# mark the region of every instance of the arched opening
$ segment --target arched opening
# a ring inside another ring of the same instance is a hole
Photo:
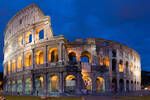
[[[39,35],[39,40],[42,39],[44,39],[44,30],[40,30]]]
[[[17,59],[17,68],[20,69],[22,68],[22,57],[20,55]]]
[[[12,91],[13,93],[16,92],[16,83],[13,79],[12,84]]]
[[[16,60],[12,60],[12,72],[16,72]]]
[[[112,50],[112,57],[116,57],[116,50]]]
[[[19,36],[18,41],[19,46],[22,46],[23,44],[23,37],[21,36]]]
[[[119,72],[123,72],[124,70],[123,61],[121,59],[119,62]]]
[[[36,64],[44,64],[44,53],[43,52],[39,50],[39,51],[36,52]]]
[[[18,80],[17,81],[17,93],[20,93],[18,94],[22,93],[22,88],[23,90],[22,84],[22,80],[20,79]]]
[[[96,89],[98,93],[100,92],[104,92],[105,90],[105,83],[104,78],[100,77],[97,77],[96,82],[97,88]]]
[[[133,81],[131,81],[131,91],[133,91]]]
[[[129,80],[126,80],[126,91],[129,92]]]
[[[35,86],[37,95],[41,95],[43,93],[44,85],[44,77],[42,76],[37,76],[35,79]]]
[[[77,60],[76,59],[76,53],[72,52],[70,52],[68,56],[69,56],[69,61],[71,64],[75,64]]]
[[[68,75],[67,77],[66,75],[65,82],[65,91],[69,92],[72,93],[70,92],[75,92],[76,86],[76,79],[74,75]]]
[[[126,63],[126,72],[129,73],[129,65],[127,60]]]
[[[103,64],[105,67],[109,67],[110,64],[109,57],[107,56],[103,58]]]
[[[81,53],[81,56],[80,61],[83,63],[90,63],[91,61],[91,54],[87,51],[85,51]]]
[[[49,90],[52,92],[59,92],[59,77],[56,75],[54,75],[50,77],[50,81]]]
[[[114,78],[112,81],[112,90],[113,92],[117,92],[117,80]]]
[[[82,79],[83,77],[84,85],[86,90],[91,91],[92,89],[92,81],[90,77],[88,76],[83,76]]]
[[[30,94],[31,92],[32,87],[31,86],[32,82],[31,84],[31,78],[26,78],[25,81],[25,94]]]
[[[49,50],[48,59],[50,62],[58,62],[58,49],[57,48],[53,48]]]
[[[112,71],[116,72],[116,66],[117,62],[116,59],[112,59]]]
[[[8,61],[7,68],[7,73],[10,74],[11,70],[11,63],[12,62]]]
[[[32,65],[32,61],[31,54],[30,52],[26,54],[25,57],[25,66],[28,67]]]
[[[121,79],[119,81],[119,86],[120,92],[123,92],[124,90],[124,81],[125,80]]]
[[[32,33],[30,31],[26,33],[25,38],[26,43],[31,43],[32,41]]]

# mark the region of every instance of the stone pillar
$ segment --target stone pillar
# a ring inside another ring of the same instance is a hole
[[[126,92],[127,91],[126,80],[125,78],[124,80],[124,91]]]
[[[34,95],[36,91],[35,90],[35,81],[34,72],[32,75],[32,94],[30,95]]]
[[[22,84],[22,89],[23,87],[22,92],[23,96],[25,93],[25,77],[23,75]]]
[[[25,67],[24,62],[25,62],[24,51],[23,53],[22,56],[23,54],[22,59],[22,69],[24,72]]]
[[[58,47],[58,58],[60,63],[62,63],[62,42],[59,42]]]
[[[48,60],[46,59],[48,58],[47,54],[48,56],[47,51],[47,44],[44,49],[44,63],[46,66],[47,68],[47,64]]]
[[[96,78],[94,73],[93,72],[91,76],[93,77],[91,77],[92,81],[92,92],[93,94],[96,93],[96,87],[97,83],[96,85],[96,80],[97,76]]]
[[[58,91],[62,94],[64,91],[64,81],[63,72],[60,72],[59,77],[60,81],[59,79],[60,83],[60,86],[59,84],[60,88],[59,90],[61,91]]]
[[[43,95],[46,95],[47,93],[47,75],[45,74],[43,74],[43,80],[44,78],[43,85],[44,85],[43,88]]]
[[[35,36],[36,32],[33,28],[31,31],[32,35],[32,42],[34,45],[35,41]]]
[[[34,70],[35,66],[35,59],[34,55],[35,55],[34,49],[32,49],[32,67]]]
[[[81,94],[82,85],[83,83],[82,84],[82,79],[79,71],[76,76],[76,92],[77,94]]]

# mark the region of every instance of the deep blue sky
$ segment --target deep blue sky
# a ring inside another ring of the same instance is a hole
[[[10,19],[13,16],[20,10],[30,4],[33,3],[37,4],[42,10],[45,14],[51,16],[51,21],[53,30],[55,35],[63,34],[65,37],[72,40],[76,38],[97,37],[106,38],[104,39],[114,40],[122,43],[125,44],[134,49],[141,55],[142,63],[142,69],[145,70],[149,70],[150,72],[150,0],[32,0],[0,0],[0,62],[1,66],[0,67],[0,71],[2,71],[3,51],[3,32],[7,23]]]

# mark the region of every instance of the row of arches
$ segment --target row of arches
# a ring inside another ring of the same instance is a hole
[[[136,86],[137,87],[140,85],[139,82],[135,82],[137,81],[133,82],[131,79],[131,81],[127,80],[126,81],[122,79],[119,80],[119,82],[117,82],[117,79],[113,78],[112,81],[112,91],[114,92],[118,92],[116,91],[122,92],[127,91],[125,92],[134,91],[136,90]],[[118,86],[120,87],[117,87],[117,85],[118,83],[119,85]],[[125,85],[126,82],[126,87]],[[134,87],[135,87],[135,88],[134,89]]]
[[[23,36],[19,36],[18,38],[18,42],[20,46],[24,45],[25,44],[31,43],[33,40],[33,32],[29,31],[25,33],[25,37],[23,39]],[[36,30],[34,36],[35,36],[35,40],[39,40],[44,39],[44,30],[42,29],[40,30]]]
[[[43,75],[35,77],[35,80],[33,80],[30,78],[25,78],[25,80],[19,79],[16,81],[12,81],[7,83],[7,88],[5,89],[9,92],[17,92],[22,93],[24,88],[25,95],[26,94],[31,94],[32,90],[33,87],[35,87],[34,92],[37,93],[37,90],[39,95],[43,93],[44,93],[45,84],[44,81],[47,81],[48,88],[46,89],[48,89],[48,93],[55,92],[60,92],[60,77],[57,75],[52,75],[48,77],[48,80],[43,80],[45,79]],[[75,75],[71,74],[67,75],[64,79],[64,92],[71,93],[76,93],[77,87],[78,89],[77,82],[77,77]],[[103,78],[104,77],[97,77],[96,80],[96,89],[97,93],[102,92],[106,91],[105,90],[105,82]],[[90,77],[84,77],[83,79],[85,87],[86,90],[91,91],[92,91],[92,86],[91,81],[92,81]],[[32,81],[35,81],[34,84],[36,86],[32,86]],[[25,87],[23,87],[23,86],[23,81],[25,85]]]
[[[32,58],[33,60],[32,53],[31,52],[27,52],[26,54],[25,52],[24,59],[22,57],[23,56],[18,56],[17,59],[12,60],[7,62],[7,73],[14,72],[16,71],[17,68],[18,70],[22,68],[23,66],[23,60],[24,60],[24,65],[25,67],[29,67],[32,66],[32,61],[33,63]],[[51,48],[50,50],[49,48],[48,57],[48,61],[51,62],[57,62],[58,60],[58,49],[56,48]],[[35,64],[39,65],[40,64],[44,64],[44,52],[41,50],[37,50],[35,53],[35,59],[34,57],[35,61]]]

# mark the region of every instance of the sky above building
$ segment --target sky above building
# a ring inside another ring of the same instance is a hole
[[[64,35],[67,39],[72,40],[76,39],[77,38],[83,38],[92,37],[103,38],[116,41],[126,45],[134,49],[140,54],[142,63],[142,70],[145,70],[150,71],[150,15],[150,0],[0,0],[0,71],[4,70],[2,69],[3,60],[4,32],[5,28],[9,20],[20,10],[29,5],[33,3],[37,4],[45,14],[51,17],[51,22],[54,35]]]

